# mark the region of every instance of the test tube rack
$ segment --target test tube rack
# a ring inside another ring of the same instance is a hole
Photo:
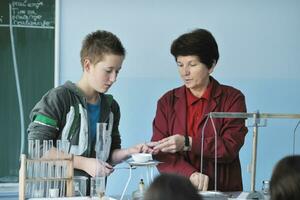
[[[46,159],[42,158],[38,159],[27,159],[25,154],[21,154],[21,165],[19,171],[19,200],[25,200],[26,198],[26,183],[33,182],[54,181],[66,181],[66,196],[68,197],[72,197],[73,195],[73,179],[74,175],[73,168],[74,170],[73,163],[73,155],[64,158],[56,159]],[[53,178],[45,177],[37,177],[31,178],[27,177],[27,172],[26,174],[27,168],[27,164],[30,162],[58,162],[62,161],[67,163],[67,170],[66,177],[51,177]]]

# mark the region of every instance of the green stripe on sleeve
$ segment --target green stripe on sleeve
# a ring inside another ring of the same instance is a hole
[[[43,124],[45,124],[49,126],[51,126],[57,128],[57,120],[52,119],[44,115],[39,114],[37,115],[36,116],[34,120],[34,122],[39,122]]]

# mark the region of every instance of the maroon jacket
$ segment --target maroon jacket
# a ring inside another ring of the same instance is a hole
[[[160,152],[155,158],[163,163],[158,165],[158,171],[165,173],[176,173],[188,177],[194,172],[200,171],[201,139],[201,132],[205,122],[206,114],[213,112],[246,112],[245,97],[239,90],[229,86],[221,85],[214,79],[209,77],[213,84],[211,95],[208,101],[209,106],[204,108],[204,114],[201,119],[197,136],[192,139],[192,148],[190,152],[164,153]],[[214,122],[218,136],[217,139],[217,189],[220,191],[243,191],[241,169],[239,157],[239,151],[243,144],[245,136],[248,130],[245,126],[245,122],[243,119],[225,118],[215,118]],[[186,134],[187,112],[185,86],[183,86],[169,91],[160,98],[157,105],[157,109],[155,118],[153,122],[153,132],[152,141],[157,141],[161,139],[172,135],[179,134]],[[209,176],[209,190],[214,190],[214,159],[215,155],[214,146],[215,148],[214,130],[211,121],[209,120],[204,130],[203,168],[203,173]]]

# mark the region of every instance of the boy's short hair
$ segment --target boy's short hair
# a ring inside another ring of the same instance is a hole
[[[116,55],[125,56],[126,51],[122,44],[120,40],[117,36],[110,32],[102,30],[98,30],[96,31],[91,33],[86,36],[82,43],[82,47],[80,52],[81,62],[82,67],[84,62],[84,61],[87,57],[91,62],[92,64],[96,64],[97,63],[103,59],[104,54],[112,54]]]
[[[175,57],[176,61],[178,56],[197,56],[200,62],[205,64],[209,70],[213,65],[214,64],[216,64],[219,58],[219,54],[217,42],[216,41],[212,34],[207,30],[203,29],[196,29],[196,30],[184,34],[180,36],[176,39],[173,42],[171,46],[171,54]]]

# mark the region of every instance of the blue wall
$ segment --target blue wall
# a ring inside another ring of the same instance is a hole
[[[108,1],[100,0],[62,0],[61,5],[61,56],[60,83],[70,80],[75,82],[79,80],[81,73],[79,54],[82,39],[88,33],[97,29],[103,29],[111,31],[119,36],[127,50],[127,56],[117,82],[110,91],[118,101],[121,106],[122,117],[120,127],[124,148],[150,139],[152,129],[151,125],[155,112],[157,99],[166,91],[181,84],[176,65],[173,58],[169,52],[170,45],[174,38],[185,32],[198,27],[209,29],[215,37],[219,45],[220,59],[213,75],[220,83],[228,84],[240,89],[246,96],[248,111],[253,112],[257,110],[264,113],[300,113],[300,93],[298,87],[300,83],[300,68],[297,60],[300,56],[300,0],[267,0],[263,1],[257,0],[248,1],[244,0],[211,1],[193,0],[184,1],[178,0],[126,0],[120,1],[112,0]],[[280,158],[292,152],[293,130],[297,122],[296,120],[273,120],[268,121],[267,127],[259,128],[259,133],[256,188],[260,190],[262,180],[269,179],[274,165]],[[245,144],[240,152],[243,174],[243,181],[245,190],[250,190],[250,174],[246,171],[251,159],[252,129],[250,128]],[[120,194],[128,176],[128,171],[117,170],[109,177],[107,190],[108,194]],[[145,178],[145,169],[134,170],[134,176],[128,190],[128,194],[137,188],[139,178]],[[296,151],[300,153],[300,137],[298,132]]]

